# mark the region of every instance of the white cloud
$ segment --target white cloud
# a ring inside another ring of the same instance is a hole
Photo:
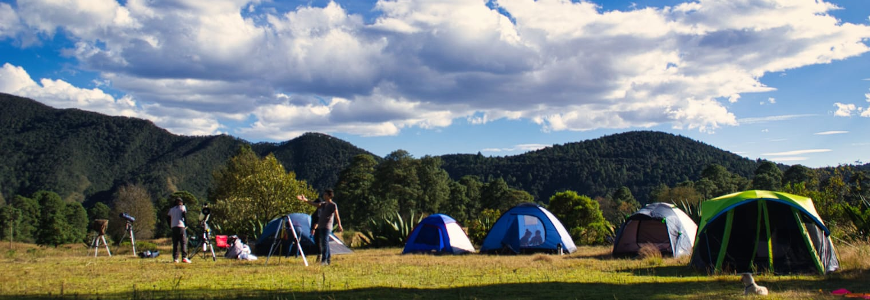
[[[825,131],[823,132],[819,132],[813,134],[815,135],[826,135],[843,134],[850,132],[848,131]]]
[[[22,29],[23,31],[22,25],[19,18],[17,14],[8,3],[0,3],[0,41],[6,38],[11,38],[17,36]]]
[[[808,149],[806,150],[799,150],[780,152],[768,153],[764,153],[761,155],[774,156],[790,156],[807,154],[814,153],[823,153],[833,151],[830,149]]]
[[[333,2],[323,7],[300,6],[289,11],[270,1],[229,0],[195,1],[32,0],[18,2],[17,11],[0,2],[0,38],[22,38],[23,31],[35,31],[46,40],[58,34],[71,40],[75,46],[62,50],[84,68],[111,82],[111,88],[127,95],[117,99],[97,89],[75,88],[59,78],[39,85],[11,80],[4,83],[10,86],[37,86],[36,90],[88,92],[97,101],[123,103],[108,106],[120,112],[126,109],[172,128],[173,132],[220,132],[220,120],[255,120],[249,127],[231,133],[247,138],[287,139],[306,131],[338,132],[362,135],[393,135],[409,127],[432,129],[449,126],[460,117],[475,125],[502,119],[530,119],[546,131],[647,127],[668,124],[675,128],[712,132],[721,127],[789,119],[806,115],[738,119],[727,105],[738,101],[742,94],[775,90],[759,81],[764,74],[858,56],[870,50],[865,40],[870,38],[870,25],[842,23],[827,13],[837,7],[828,3],[812,1],[735,2],[727,0],[689,2],[671,7],[635,9],[627,11],[602,11],[594,3],[553,0],[499,0],[491,10],[484,1],[379,1],[373,9],[376,15],[370,22]],[[28,93],[39,101],[52,101],[48,94]],[[869,111],[855,107],[847,112],[870,117]],[[170,112],[182,113],[195,120],[182,122]],[[87,101],[66,101],[70,105],[87,108]],[[139,110],[122,106],[128,100]]]
[[[794,119],[798,118],[813,117],[818,115],[812,114],[798,114],[794,115],[783,115],[763,117],[745,118],[739,119],[736,121],[740,124],[751,124],[766,123],[776,121],[785,121]]]
[[[807,157],[800,157],[795,156],[791,157],[780,157],[774,158],[774,160],[779,162],[792,161],[804,161],[808,159]]]
[[[837,109],[834,113],[835,116],[844,117],[850,117],[853,113],[855,111],[859,109],[855,104],[846,104],[838,102],[837,102],[833,105],[838,108]]]
[[[108,115],[134,117],[150,120],[159,126],[175,133],[191,135],[210,135],[220,133],[218,123],[215,117],[208,114],[189,109],[173,108],[167,108],[159,104],[150,104],[140,108],[131,96],[127,95],[117,99],[99,88],[87,89],[76,87],[62,80],[41,79],[39,83],[32,80],[30,76],[23,68],[6,63],[0,70],[0,92],[12,94],[37,99],[46,104],[56,108],[78,108],[101,113]]]
[[[502,148],[490,148],[482,149],[481,152],[528,152],[538,150],[548,147],[550,145],[538,144],[519,144],[512,147]]]

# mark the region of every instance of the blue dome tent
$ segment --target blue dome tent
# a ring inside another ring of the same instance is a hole
[[[451,254],[461,254],[474,252],[473,246],[465,233],[456,221],[452,217],[442,214],[433,214],[423,219],[419,224],[415,226],[414,230],[410,233],[402,254],[411,253],[428,253]]]
[[[577,250],[572,239],[560,221],[550,212],[544,208],[534,203],[523,203],[512,208],[500,216],[487,235],[480,250],[481,253],[525,253],[546,252],[555,253],[561,250],[566,253],[571,253]]]
[[[294,213],[271,220],[263,229],[256,243],[255,254],[262,256],[268,255],[276,234],[281,228],[281,221],[289,218],[299,238],[303,250],[306,255],[313,254],[319,254],[319,250],[311,235],[311,218],[308,214],[300,213]],[[292,243],[292,234],[287,227],[286,232],[278,234],[278,242],[282,244],[277,249],[282,253],[274,253],[274,254],[286,256],[295,255],[297,251],[296,247]],[[330,237],[329,245],[331,254],[346,254],[354,252],[349,248],[339,239],[332,233]]]

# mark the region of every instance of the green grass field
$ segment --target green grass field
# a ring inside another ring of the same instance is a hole
[[[263,256],[257,261],[238,261],[219,258],[216,262],[197,255],[191,264],[171,263],[171,252],[165,241],[156,241],[162,255],[154,259],[141,259],[133,256],[129,247],[112,248],[114,256],[108,257],[103,250],[95,259],[84,245],[49,248],[25,244],[0,244],[4,271],[0,273],[0,299],[324,299],[719,299],[743,297],[738,275],[728,274],[711,276],[688,269],[684,260],[654,258],[640,259],[611,259],[608,247],[582,247],[574,254],[562,256],[548,255],[509,256],[471,255],[457,256],[401,255],[401,248],[356,250],[355,254],[335,256],[331,266],[303,266],[301,258],[271,258],[267,266]],[[870,292],[869,262],[870,246],[838,245],[842,270],[828,276],[784,276],[756,275],[757,282],[769,288],[773,299],[847,299],[841,296],[829,296],[832,290],[844,288],[854,292]]]

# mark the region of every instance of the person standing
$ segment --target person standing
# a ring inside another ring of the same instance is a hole
[[[186,216],[186,208],[183,203],[183,200],[179,197],[175,197],[175,206],[170,209],[167,215],[167,220],[172,231],[173,257],[173,261],[178,264],[179,260],[178,257],[179,247],[179,243],[182,260],[185,263],[192,263],[188,258],[188,250],[187,246],[188,240],[186,233],[186,226],[185,222]]]
[[[320,212],[318,221],[312,228],[312,234],[319,238],[318,244],[321,254],[321,265],[325,266],[331,264],[331,258],[329,246],[329,238],[333,230],[333,223],[336,223],[336,231],[340,232],[343,231],[337,206],[333,201],[334,193],[332,189],[327,189],[323,194],[323,202],[318,202],[310,201],[303,195],[297,195],[298,199],[308,204],[319,208]]]

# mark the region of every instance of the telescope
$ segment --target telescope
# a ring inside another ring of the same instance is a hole
[[[132,216],[125,212],[119,215],[119,217],[127,221],[128,222],[135,222],[135,218]]]

